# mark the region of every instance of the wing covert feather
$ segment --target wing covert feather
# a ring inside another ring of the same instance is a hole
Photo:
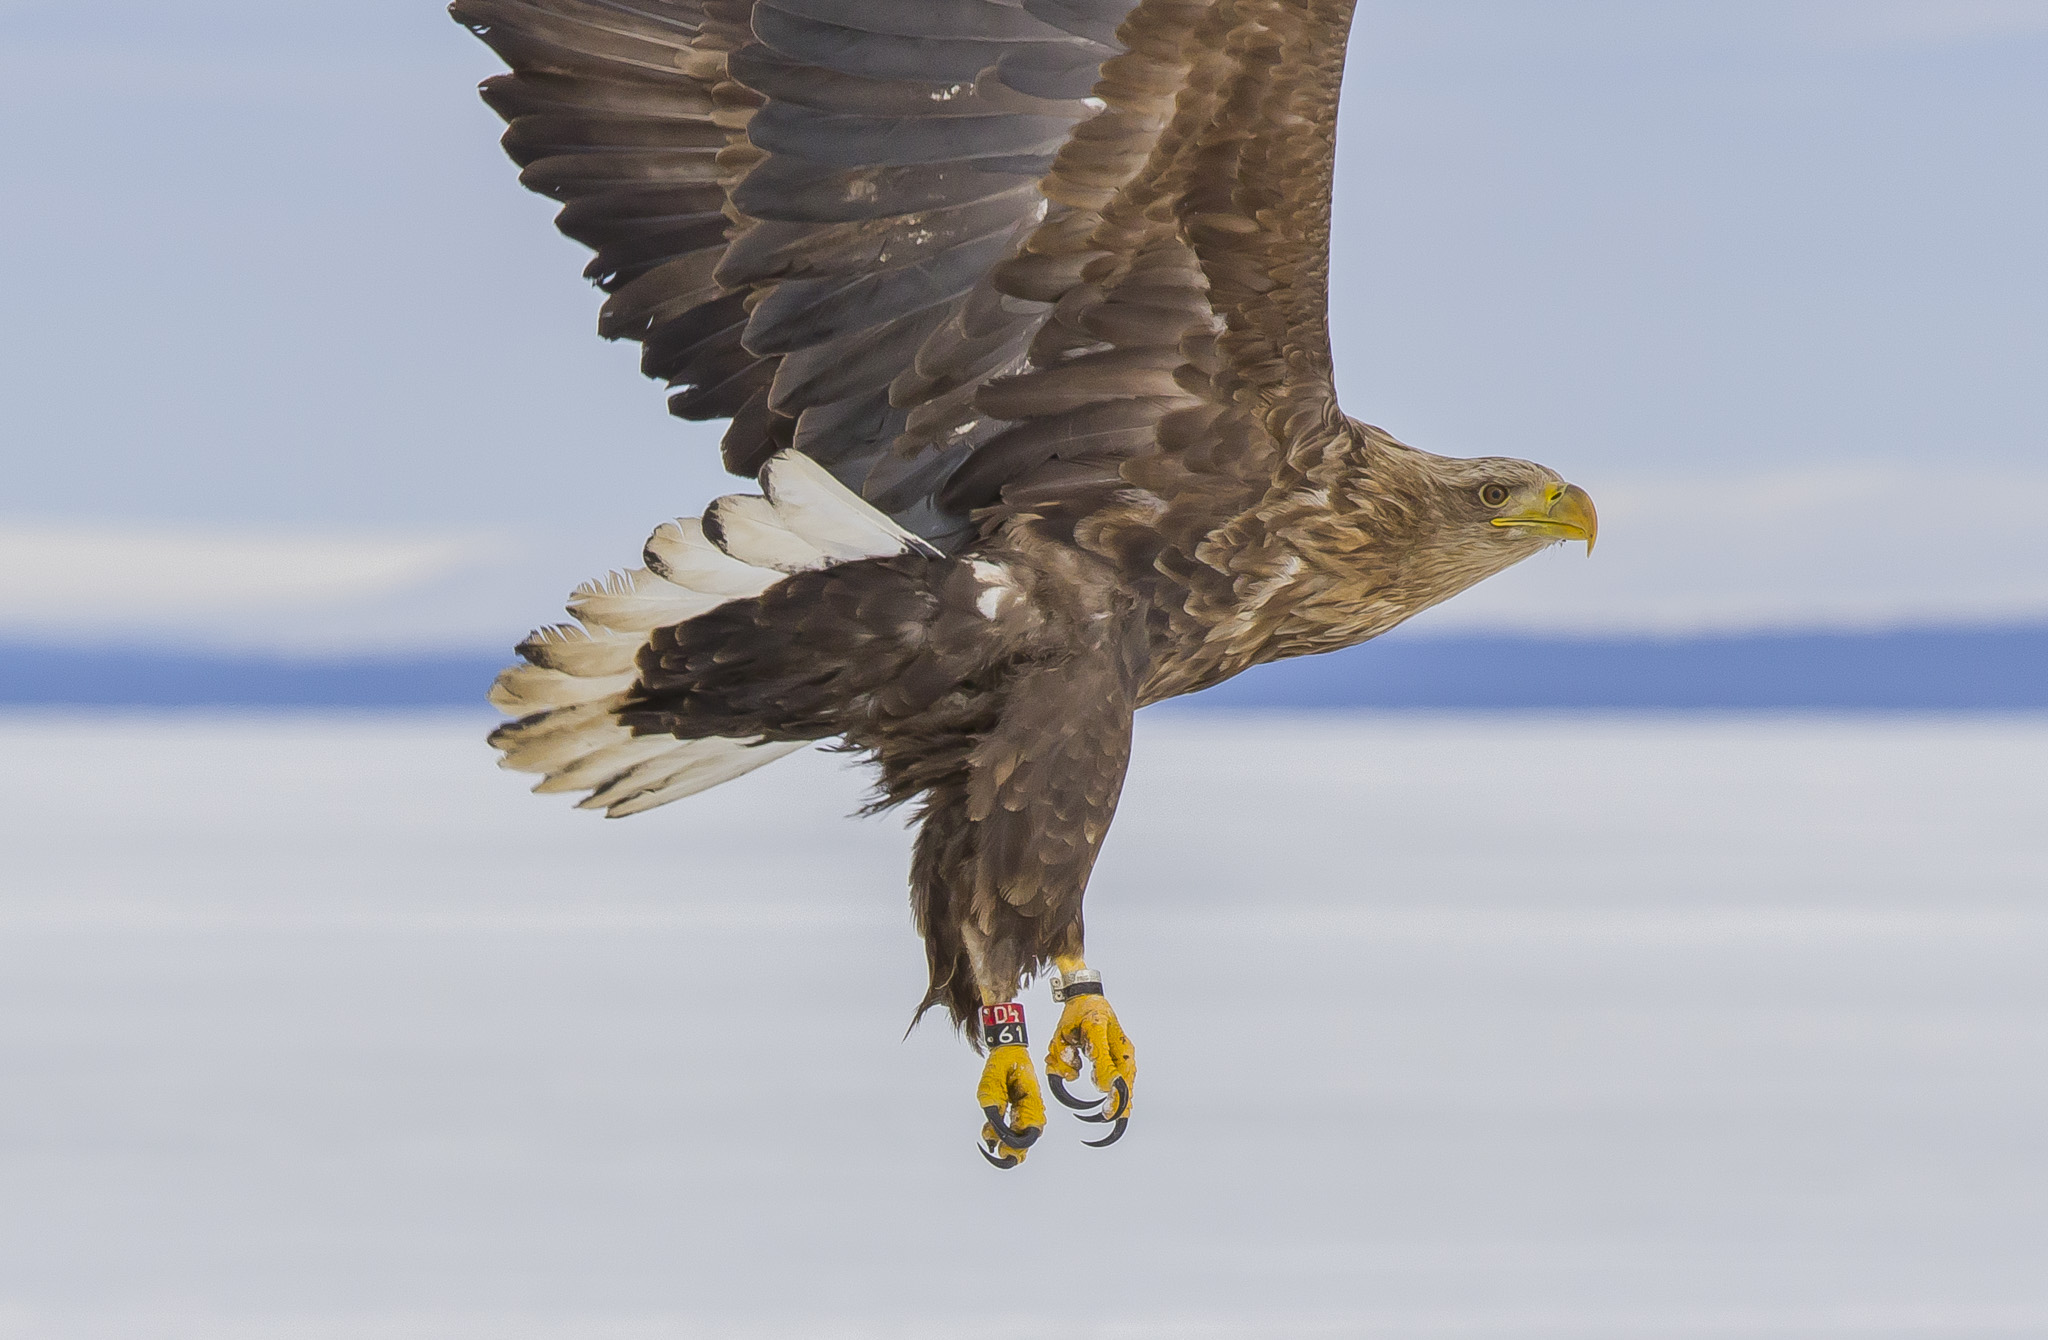
[[[950,478],[941,500],[950,509],[980,509],[985,528],[1021,519],[1050,524],[1139,577],[1159,572],[1227,599],[1231,579],[1208,562],[1220,554],[1218,535],[1270,495],[1293,487],[1343,430],[1334,395],[1327,330],[1327,254],[1336,111],[1351,0],[1147,0],[1120,29],[1126,51],[1105,63],[1096,92],[1107,110],[1075,130],[1040,187],[1055,204],[1051,216],[995,274],[996,286],[1015,298],[1054,303],[1052,316],[1034,331],[1022,366],[983,382],[972,408],[1005,421]],[[945,375],[920,357],[918,372],[937,382]]]

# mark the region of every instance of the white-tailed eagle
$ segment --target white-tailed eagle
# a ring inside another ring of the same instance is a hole
[[[1595,538],[1590,500],[1547,468],[1508,458],[1454,459],[1418,451],[1340,412],[1333,391],[1325,304],[1334,136],[1351,3],[1326,0],[456,0],[451,11],[512,67],[483,85],[526,186],[561,201],[560,230],[596,250],[586,274],[607,292],[599,333],[639,341],[677,416],[729,420],[723,460],[762,487],[657,529],[639,567],[578,589],[573,623],[535,632],[494,687],[503,762],[616,817],[682,798],[822,739],[863,750],[880,766],[879,805],[921,802],[910,893],[930,965],[922,1008],[941,1006],[984,1047],[982,1151],[1001,1167],[1021,1162],[1046,1119],[1015,996],[1024,980],[1049,968],[1062,1009],[1044,1062],[1057,1095],[1120,1136],[1132,1108],[1135,1056],[1084,957],[1082,897],[1124,777],[1134,710],[1269,661],[1357,644],[1558,540]],[[1068,1095],[1086,1063],[1100,1099]]]

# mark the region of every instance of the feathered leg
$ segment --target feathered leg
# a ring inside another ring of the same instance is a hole
[[[977,1091],[985,1158],[1002,1167],[1017,1167],[1043,1127],[1044,1110],[1015,992],[1022,981],[1047,966],[1058,965],[1065,1008],[1050,1040],[1049,1069],[1062,1080],[1080,1077],[1079,1057],[1090,1057],[1109,1105],[1097,1119],[1115,1124],[1112,1141],[1125,1130],[1136,1073],[1132,1048],[1083,960],[1082,896],[1116,803],[1128,757],[1136,663],[1143,653],[1128,625],[1102,619],[1086,629],[1091,639],[1057,660],[1018,667],[992,687],[990,709],[978,728],[950,740],[941,776],[927,787],[913,867],[913,898],[932,973],[924,1007],[943,1004],[962,1027],[977,1023],[986,1058]],[[939,757],[937,750],[913,751],[880,749],[886,771]]]

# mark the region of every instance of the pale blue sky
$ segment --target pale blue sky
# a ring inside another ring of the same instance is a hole
[[[1343,128],[1333,307],[1347,409],[1421,446],[1454,454],[1522,454],[1557,466],[1603,500],[1610,533],[1593,565],[1546,558],[1444,609],[1442,620],[1569,628],[2048,617],[2048,566],[2032,536],[2048,475],[2048,2],[1539,3],[1535,0],[1382,0],[1361,5]],[[478,642],[549,617],[569,584],[632,558],[650,526],[732,487],[711,455],[718,429],[671,422],[628,347],[599,342],[580,249],[552,233],[549,204],[520,190],[473,88],[495,59],[429,1],[355,0],[347,7],[249,0],[97,5],[0,0],[0,163],[12,207],[0,216],[0,629],[68,636],[155,619],[200,640]],[[301,594],[237,586],[236,572],[299,536],[313,545]]]

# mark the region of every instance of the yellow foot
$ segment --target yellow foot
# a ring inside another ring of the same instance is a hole
[[[1136,1074],[1134,1049],[1106,999],[1100,993],[1099,982],[1076,983],[1068,981],[1063,1011],[1048,1049],[1045,1066],[1055,1097],[1084,1121],[1114,1125],[1112,1130],[1103,1140],[1083,1142],[1093,1147],[1106,1147],[1123,1136],[1132,1108]],[[1083,1057],[1092,1062],[1092,1081],[1102,1096],[1090,1100],[1069,1095],[1064,1082],[1080,1078]]]
[[[1011,1004],[984,1007],[981,1012],[982,1035],[988,1056],[977,1088],[977,1099],[985,1118],[979,1149],[985,1159],[998,1168],[1013,1168],[1023,1163],[1029,1149],[1044,1131],[1045,1110],[1024,1032],[1022,1006]]]

